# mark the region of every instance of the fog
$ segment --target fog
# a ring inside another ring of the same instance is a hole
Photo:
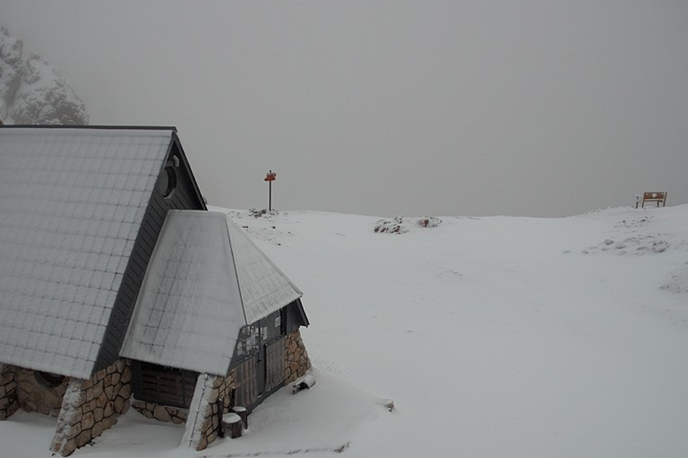
[[[200,186],[210,203],[232,208],[268,207],[268,185],[262,180],[270,169],[278,174],[273,186],[273,206],[281,210],[304,209],[375,215],[486,215],[565,216],[609,206],[630,205],[642,191],[668,191],[668,204],[688,203],[688,1],[601,0],[447,1],[276,1],[272,2],[88,0],[35,1],[0,0],[0,24],[25,42],[25,52],[35,51],[58,68],[86,104],[91,124],[175,125]]]

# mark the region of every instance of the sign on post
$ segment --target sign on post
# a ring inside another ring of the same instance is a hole
[[[644,207],[646,202],[655,202],[658,208],[660,205],[664,208],[666,204],[667,192],[644,192],[642,202],[642,207]]]
[[[268,182],[269,184],[269,206],[268,210],[271,211],[271,196],[272,192],[271,191],[272,181],[276,181],[276,173],[271,170],[267,173],[267,174],[264,180]]]

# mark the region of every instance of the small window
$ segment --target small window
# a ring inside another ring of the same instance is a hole
[[[177,185],[177,180],[175,168],[171,164],[165,167],[158,181],[158,190],[165,198],[169,198],[173,193]]]
[[[62,384],[65,378],[63,375],[53,373],[38,371],[34,371],[34,376],[37,382],[41,385],[48,388],[54,388]]]

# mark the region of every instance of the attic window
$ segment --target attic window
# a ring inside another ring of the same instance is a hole
[[[62,384],[65,378],[63,375],[53,373],[38,371],[34,371],[34,376],[37,382],[41,385],[48,388],[54,388]]]
[[[158,184],[158,189],[161,194],[166,198],[170,197],[174,191],[177,185],[177,180],[176,173],[175,169],[173,165],[167,165],[164,169],[159,179]]]

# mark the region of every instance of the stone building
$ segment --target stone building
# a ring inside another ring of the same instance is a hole
[[[298,327],[309,324],[300,301],[301,293],[276,266],[222,213],[208,211],[174,128],[52,127],[1,126],[0,131],[0,371],[0,420],[6,419],[19,409],[59,417],[52,450],[66,457],[115,424],[131,405],[142,414],[164,421],[187,424],[184,442],[200,451],[217,437],[219,413],[241,405],[251,410],[281,386],[304,374],[310,366]]]

